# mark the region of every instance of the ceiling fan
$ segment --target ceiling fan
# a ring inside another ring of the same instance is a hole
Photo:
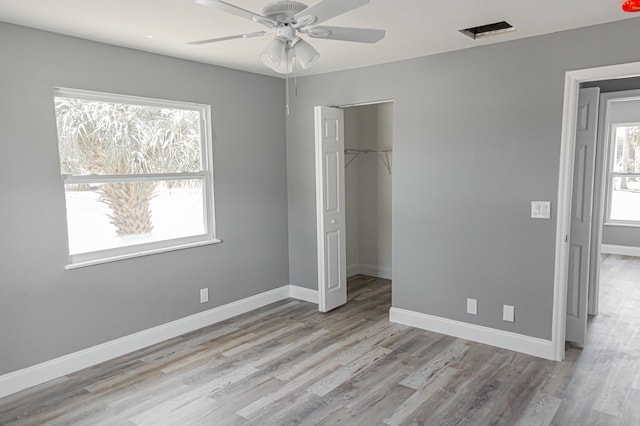
[[[307,69],[317,61],[320,55],[317,50],[299,36],[303,34],[313,38],[318,38],[365,43],[375,43],[383,39],[385,35],[385,30],[327,26],[314,26],[327,20],[369,3],[369,0],[321,0],[317,3],[309,7],[302,3],[291,0],[280,0],[271,2],[264,6],[259,14],[246,10],[223,1],[215,0],[195,0],[198,4],[215,8],[222,11],[251,20],[265,26],[269,30],[190,42],[189,44],[198,45],[243,38],[257,37],[275,34],[275,38],[269,43],[261,55],[263,63],[278,73],[287,74],[293,70],[295,64],[299,63],[302,68]]]

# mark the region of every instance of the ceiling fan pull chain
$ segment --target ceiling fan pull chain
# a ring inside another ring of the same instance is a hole
[[[286,105],[286,115],[290,115],[289,93],[289,51],[287,48],[285,51],[285,57],[286,63],[285,61],[286,71],[285,89]]]
[[[294,96],[296,96],[296,98],[298,94],[297,79],[297,58],[294,51],[293,67],[294,77]]]

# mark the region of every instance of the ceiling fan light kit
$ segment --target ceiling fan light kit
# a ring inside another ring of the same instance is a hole
[[[293,48],[295,52],[295,56],[303,69],[308,69],[318,60],[320,56],[319,52],[303,39],[298,38],[293,45]]]
[[[270,68],[275,70],[280,68],[282,62],[285,58],[286,50],[285,44],[280,40],[276,38],[270,41],[261,55],[261,59],[264,64]]]
[[[278,73],[288,74],[294,69],[297,62],[303,69],[307,69],[317,62],[320,56],[319,52],[299,36],[304,35],[314,38],[321,38],[333,40],[366,43],[375,43],[385,37],[385,30],[356,28],[334,27],[327,26],[308,28],[306,26],[315,25],[359,7],[367,4],[370,0],[322,0],[309,7],[302,3],[291,0],[280,0],[269,3],[263,7],[260,14],[249,11],[219,0],[195,0],[198,4],[210,7],[251,20],[272,30],[189,42],[189,44],[199,45],[241,38],[257,37],[270,34],[275,34],[275,38],[269,42],[260,57],[264,64]]]

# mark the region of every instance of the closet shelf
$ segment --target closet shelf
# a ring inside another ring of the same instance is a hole
[[[392,149],[388,148],[376,149],[367,149],[345,148],[345,155],[353,155],[345,165],[346,169],[360,154],[366,154],[373,153],[378,154],[379,158],[381,159],[389,174],[391,174],[391,168],[389,159],[388,154],[392,152]]]

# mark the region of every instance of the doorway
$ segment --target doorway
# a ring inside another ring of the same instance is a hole
[[[563,122],[563,132],[561,149],[560,178],[558,196],[556,246],[556,263],[554,285],[554,310],[552,336],[553,350],[553,359],[562,360],[564,356],[567,321],[567,294],[570,247],[569,241],[572,215],[572,196],[574,164],[574,156],[576,152],[576,125],[579,121],[578,94],[581,87],[608,83],[612,85],[620,84],[624,80],[637,82],[640,75],[640,63],[634,63],[613,66],[567,72],[565,82],[565,96]],[[592,302],[589,308],[590,313],[597,313],[597,305],[593,306],[594,298],[598,296],[592,292]],[[602,201],[602,196],[596,188],[595,192],[596,208]],[[592,269],[599,269],[600,261],[598,254],[595,261],[590,262]],[[595,218],[594,228],[601,227],[602,218]],[[600,241],[595,241],[593,253],[599,253]],[[602,156],[600,156],[597,163],[602,167]]]
[[[591,261],[589,283],[589,315],[597,315],[599,308],[599,292],[603,255],[610,254],[628,256],[640,256],[640,186],[640,77],[591,82],[582,84],[582,88],[597,88],[600,92],[600,97],[594,191]]]
[[[380,278],[391,279],[392,273],[392,159],[393,137],[393,102],[344,107],[345,130],[346,259],[347,278],[360,274]]]
[[[316,106],[314,110],[315,117],[316,169],[316,198],[319,311],[326,312],[345,304],[347,300],[347,276],[361,274],[388,279],[392,276],[391,263],[392,234],[391,225],[391,196],[393,113],[393,103],[389,101],[352,105],[335,108]]]

